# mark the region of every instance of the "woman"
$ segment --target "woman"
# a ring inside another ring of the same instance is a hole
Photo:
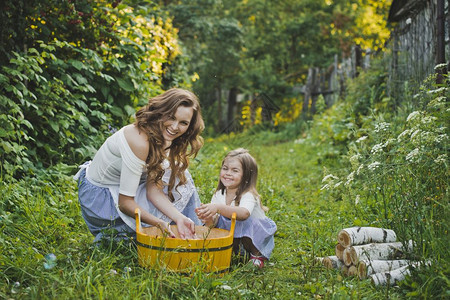
[[[140,208],[142,222],[149,225],[156,226],[173,236],[169,226],[170,219],[176,223],[181,238],[190,238],[194,236],[195,223],[200,224],[194,210],[200,203],[193,181],[187,170],[189,163],[189,157],[195,157],[204,143],[200,135],[204,128],[198,99],[194,94],[186,90],[174,88],[149,100],[148,104],[137,112],[135,122],[122,128],[107,139],[91,161],[84,164],[78,175],[79,199],[83,216],[91,232],[96,236],[96,242],[103,236],[102,230],[110,228],[117,230],[120,235],[135,232],[134,212],[136,208]]]

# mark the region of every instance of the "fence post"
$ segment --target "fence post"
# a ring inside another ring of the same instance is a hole
[[[302,109],[302,114],[303,118],[306,118],[308,113],[309,103],[309,101],[311,97],[311,91],[313,76],[313,72],[314,74],[313,68],[309,68],[308,70],[308,74],[306,84],[304,90],[304,99]]]
[[[311,100],[310,115],[314,115],[316,111],[316,102],[319,94],[321,90],[320,86],[321,84],[321,73],[318,67],[314,68],[312,85],[310,91],[311,89]]]
[[[437,0],[437,17],[436,21],[437,25],[437,47],[436,51],[437,53],[436,60],[436,64],[440,64],[445,63],[445,21],[444,14],[445,16],[444,9],[445,9],[444,0]],[[436,70],[437,74],[436,82],[439,84],[443,83],[443,75],[447,73],[447,68],[440,68]]]

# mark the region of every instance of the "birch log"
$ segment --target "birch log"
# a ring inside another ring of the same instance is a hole
[[[364,260],[389,260],[398,258],[404,255],[404,254],[412,251],[413,243],[412,241],[409,241],[407,245],[406,250],[401,242],[383,243],[373,243],[365,245],[355,246],[348,247],[348,255],[350,259],[353,264],[357,265],[359,261]]]
[[[336,256],[327,256],[322,259],[322,264],[328,269],[340,269],[342,266],[343,265],[341,260]]]
[[[406,276],[410,274],[409,266],[407,265],[394,270],[393,270],[389,272],[384,272],[372,274],[370,277],[373,284],[377,286],[380,285],[390,285],[390,286],[394,285],[399,281],[403,280]]]
[[[342,245],[338,243],[335,248],[335,252],[337,257],[341,260],[343,259],[343,253],[345,249]]]
[[[342,265],[341,268],[341,274],[346,277],[348,276],[348,271],[349,267],[345,265]]]
[[[357,268],[358,270],[358,276],[360,279],[364,279],[368,276],[376,273],[387,272],[400,268],[411,263],[409,260],[367,260],[365,261],[360,261]]]
[[[352,265],[348,267],[347,274],[349,276],[353,276],[357,275],[357,267],[354,265]]]
[[[344,248],[355,245],[360,245],[372,243],[380,243],[395,242],[397,238],[395,233],[393,230],[373,227],[353,227],[349,228],[343,229],[338,233],[338,241]]]
[[[353,263],[352,257],[353,253],[352,247],[348,247],[344,249],[342,257],[342,260],[345,265],[348,266],[352,265]]]

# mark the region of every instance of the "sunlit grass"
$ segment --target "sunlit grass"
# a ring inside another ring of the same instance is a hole
[[[222,277],[196,272],[190,276],[181,276],[160,268],[145,269],[138,264],[135,246],[129,242],[107,243],[99,247],[92,246],[92,238],[80,215],[75,184],[66,174],[53,182],[45,178],[24,180],[17,183],[2,183],[0,192],[3,196],[1,207],[1,242],[0,261],[1,277],[0,298],[97,299],[123,298],[127,299],[148,298],[163,299],[264,299],[268,297],[278,299],[305,298],[385,298],[386,290],[372,287],[370,282],[342,277],[338,271],[325,269],[313,261],[316,256],[333,255],[337,231],[344,226],[352,225],[353,217],[349,216],[344,202],[332,199],[320,190],[324,166],[318,162],[317,155],[323,145],[309,142],[303,143],[288,142],[272,144],[267,142],[267,137],[251,136],[251,143],[245,144],[250,138],[239,140],[223,138],[206,146],[197,159],[192,163],[191,170],[203,202],[208,202],[216,186],[220,162],[225,153],[235,147],[241,146],[248,148],[258,161],[260,168],[258,187],[264,202],[270,208],[268,215],[278,224],[273,255],[263,270],[256,270],[235,260],[230,272]],[[45,256],[52,253],[57,257],[53,267],[47,269],[44,265],[47,261]],[[389,296],[397,299],[395,291],[391,290]]]

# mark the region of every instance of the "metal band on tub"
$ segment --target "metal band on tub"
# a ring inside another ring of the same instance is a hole
[[[137,245],[140,246],[154,250],[166,251],[177,252],[213,252],[226,250],[231,248],[232,244],[223,247],[211,248],[192,249],[180,248],[169,248],[154,246],[146,244],[144,244],[138,241],[136,241]]]

